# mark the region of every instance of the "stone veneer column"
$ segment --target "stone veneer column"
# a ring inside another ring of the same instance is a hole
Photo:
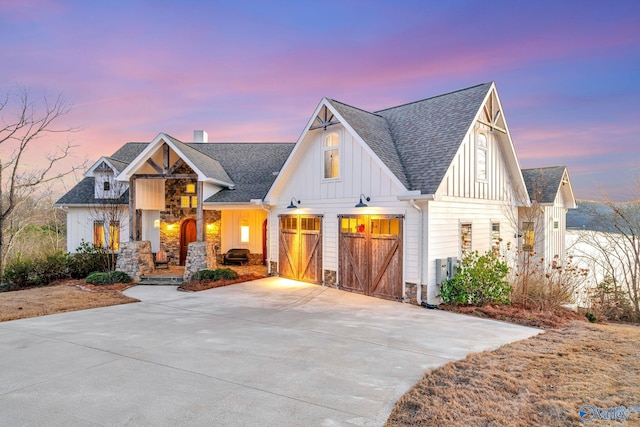
[[[132,241],[128,242],[124,242],[120,244],[120,252],[117,258],[116,265],[116,270],[121,271],[127,274],[137,282],[145,275],[154,271],[154,264],[150,241]]]
[[[213,242],[193,242],[188,244],[188,250],[185,262],[185,269],[183,279],[186,283],[190,280],[196,272],[207,269],[212,270],[217,267],[215,249]]]

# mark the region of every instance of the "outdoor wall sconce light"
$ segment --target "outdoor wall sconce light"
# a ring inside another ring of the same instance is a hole
[[[368,205],[363,202],[363,199],[367,201],[368,202],[370,201],[370,197],[365,197],[364,194],[361,194],[360,196],[359,203],[355,205],[356,208],[367,207]]]
[[[154,221],[154,228],[158,229],[159,227],[160,229],[160,220],[158,219]]]
[[[289,209],[294,209],[298,207],[297,204],[298,206],[301,202],[300,200],[296,200],[295,197],[292,197],[291,200],[291,202],[289,206],[286,207]]]

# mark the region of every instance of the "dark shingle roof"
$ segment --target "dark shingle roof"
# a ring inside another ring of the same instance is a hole
[[[129,142],[124,145],[109,157],[110,160],[114,160],[119,161],[128,165],[131,161],[137,157],[148,145],[148,143],[134,142]]]
[[[280,171],[295,144],[291,143],[190,143],[189,146],[212,158],[217,159],[233,181],[235,185],[233,190],[226,189],[208,198],[205,202],[222,203],[248,202],[252,199],[262,199],[267,193],[276,178],[276,173]]]
[[[434,194],[443,179],[460,145],[493,83],[484,83],[466,89],[375,112],[386,119],[401,162],[411,186],[408,190],[418,190],[423,194]]]
[[[348,105],[332,99],[328,99],[329,102],[354,130],[376,154],[399,180],[408,188],[411,187],[390,132],[388,124],[384,117]]]
[[[222,183],[234,185],[233,182],[219,161],[214,157],[209,156],[204,153],[194,149],[192,144],[186,144],[166,134],[165,135],[184,155],[188,160],[192,162],[195,167],[205,175]],[[213,145],[217,143],[209,143]]]
[[[63,206],[76,205],[94,205],[104,203],[106,199],[97,199],[94,197],[95,193],[95,179],[92,177],[85,177],[76,185],[56,202],[55,205]],[[125,190],[121,197],[117,199],[116,204],[122,204],[127,205],[129,202],[129,191]]]
[[[275,173],[279,172],[295,144],[289,143],[194,143],[186,144],[172,138],[172,142],[204,173],[223,181],[235,184],[233,190],[226,189],[209,198],[204,202],[227,203],[239,203],[248,202],[252,199],[263,199],[276,177]],[[94,197],[94,177],[86,177],[55,203],[59,205],[81,205],[98,203]],[[117,162],[116,166],[127,165],[147,147],[149,143],[127,143],[108,158]],[[123,203],[128,203],[128,190],[124,195]]]
[[[545,203],[554,203],[563,178],[567,166],[555,166],[553,167],[536,168],[526,169],[522,169],[522,172],[529,196],[532,202]]]

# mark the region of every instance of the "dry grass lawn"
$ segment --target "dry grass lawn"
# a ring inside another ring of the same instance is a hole
[[[399,400],[387,421],[387,426],[439,426],[444,425],[467,426],[580,426],[586,424],[579,418],[579,410],[585,403],[600,408],[640,406],[640,327],[623,325],[597,325],[581,322],[574,322],[566,328],[548,331],[536,337],[505,346],[496,351],[469,355],[466,359],[429,372]],[[640,425],[640,412],[630,412],[625,422],[595,420],[588,425]]]
[[[108,306],[133,302],[137,302],[138,300],[125,296],[120,291],[128,285],[115,285],[115,287],[98,287],[86,285],[84,281],[69,281],[58,285],[8,292],[0,293],[0,321],[4,321],[41,316],[50,314]]]

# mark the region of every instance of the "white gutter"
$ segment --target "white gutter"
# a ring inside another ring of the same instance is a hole
[[[423,266],[424,265],[423,258],[423,247],[424,243],[423,228],[424,213],[422,208],[421,208],[416,204],[415,199],[411,198],[409,201],[413,208],[414,208],[418,211],[420,215],[419,226],[419,231],[418,264],[418,272],[419,276],[416,285],[416,299],[418,304],[421,304],[422,300],[422,288]]]

